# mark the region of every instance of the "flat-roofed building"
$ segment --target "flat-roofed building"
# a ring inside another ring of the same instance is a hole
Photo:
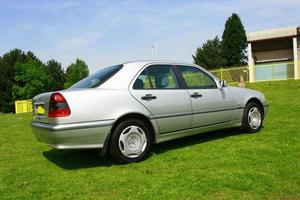
[[[298,80],[299,76],[299,63],[298,61],[300,57],[300,27],[288,27],[284,28],[280,28],[262,31],[247,33],[248,47],[248,55],[249,77],[250,82],[262,80],[285,79],[293,78]],[[263,67],[266,66],[270,66],[274,64],[274,67]]]

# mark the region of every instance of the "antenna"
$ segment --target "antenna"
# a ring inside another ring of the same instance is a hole
[[[157,59],[157,49],[158,45],[157,44],[157,40],[155,40],[153,44],[153,45],[150,46],[151,50],[151,56],[152,60]]]
[[[151,51],[151,59],[154,60],[154,52],[155,48],[154,50],[155,46],[156,45],[152,45],[151,47],[150,45]]]

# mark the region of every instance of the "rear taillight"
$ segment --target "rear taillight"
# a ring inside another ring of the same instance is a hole
[[[48,117],[65,117],[70,115],[71,113],[71,111],[66,100],[62,94],[58,93],[53,93],[50,98],[49,106]]]

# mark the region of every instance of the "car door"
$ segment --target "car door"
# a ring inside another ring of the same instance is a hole
[[[170,65],[152,65],[145,68],[138,76],[131,87],[130,86],[130,91],[134,98],[147,108],[152,114],[152,117],[157,121],[161,134],[168,133],[175,131],[191,128],[192,115],[192,111],[190,98],[187,90],[181,88],[180,84],[176,77],[173,67]]]
[[[223,87],[219,89],[214,78],[213,79],[210,75],[199,68],[190,66],[175,66],[178,72],[185,83],[191,100],[193,113],[192,124],[192,128],[224,123],[232,121],[234,110],[235,105],[233,101],[233,97],[231,93],[227,87]]]

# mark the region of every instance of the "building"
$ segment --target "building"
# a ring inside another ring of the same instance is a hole
[[[289,27],[285,28],[274,29],[256,32],[252,32],[247,34],[248,46],[248,55],[249,77],[249,81],[251,82],[263,80],[286,79],[299,79],[300,71],[300,64],[298,61],[300,58],[300,27]]]

